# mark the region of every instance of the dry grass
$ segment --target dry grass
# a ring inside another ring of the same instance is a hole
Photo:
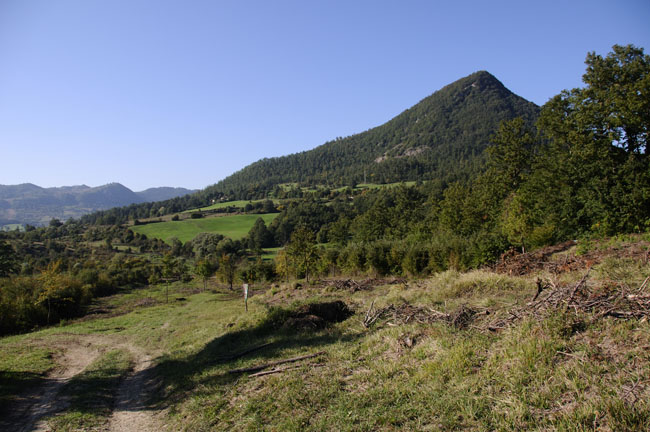
[[[260,292],[250,300],[247,315],[239,298],[229,293],[202,293],[188,296],[185,304],[157,305],[112,318],[74,324],[66,330],[76,332],[119,332],[142,346],[160,351],[155,370],[162,382],[159,405],[169,409],[168,423],[171,430],[203,431],[236,430],[330,431],[517,430],[586,430],[635,431],[650,430],[650,323],[644,319],[600,316],[588,310],[548,307],[538,314],[522,316],[498,332],[488,331],[486,324],[527,306],[537,292],[536,279],[552,279],[557,284],[574,285],[584,277],[585,268],[558,274],[541,271],[517,278],[483,270],[462,274],[450,270],[425,280],[411,280],[350,292],[321,284],[294,289],[290,284]],[[587,281],[590,291],[637,289],[650,273],[650,266],[636,258],[609,256],[594,264]],[[462,306],[491,312],[487,315],[476,315],[468,326],[459,328],[443,321],[381,319],[368,329],[362,324],[366,312],[373,302],[377,308],[405,305],[452,314]],[[343,300],[357,312],[350,319],[319,329],[292,329],[278,325],[303,303]],[[291,364],[298,367],[280,373],[256,377],[227,371],[322,351],[327,354]],[[16,357],[15,344],[0,343],[3,356]],[[266,343],[271,344],[237,358],[232,355]]]

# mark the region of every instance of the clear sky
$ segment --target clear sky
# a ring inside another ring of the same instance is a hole
[[[478,70],[488,70],[512,91],[540,105],[563,89],[580,86],[587,51],[606,55],[614,44],[635,44],[650,52],[650,0],[586,1],[501,1],[259,0],[0,0],[0,184],[34,183],[44,187],[83,184],[94,186],[117,181],[136,191],[157,186],[203,188],[257,160],[307,150],[339,136],[347,136],[381,124],[443,86]]]

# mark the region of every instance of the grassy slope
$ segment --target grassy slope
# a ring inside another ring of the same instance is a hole
[[[177,237],[182,243],[191,240],[198,234],[202,232],[207,232],[218,233],[236,240],[244,237],[250,230],[257,219],[261,217],[267,225],[278,215],[276,214],[247,214],[245,215],[238,215],[196,219],[189,219],[181,221],[173,221],[134,226],[130,228],[135,232],[146,235],[151,238],[160,238],[169,243],[172,237]]]
[[[244,200],[237,200],[235,201],[221,202],[205,207],[195,209],[187,210],[181,213],[190,213],[198,211],[206,211],[223,208],[229,207],[244,208],[248,204],[254,204],[259,202],[263,202],[265,200],[254,200],[250,201]],[[272,200],[277,204],[280,201],[276,200]]]
[[[121,336],[149,351],[160,352],[155,370],[163,379],[161,406],[171,405],[169,423],[171,430],[296,430],[367,431],[376,430],[647,430],[650,426],[650,322],[598,319],[590,315],[576,316],[559,311],[538,319],[527,319],[502,332],[492,333],[473,328],[461,330],[442,324],[383,325],[367,330],[361,323],[365,311],[374,299],[377,306],[406,301],[450,312],[462,304],[505,311],[514,304],[525,304],[535,292],[534,278],[513,278],[481,271],[464,274],[449,271],[428,279],[352,293],[325,288],[273,289],[251,298],[247,315],[239,298],[231,293],[180,293],[187,301],[141,308],[125,315],[90,321],[0,340],[0,368],[8,378],[28,369],[37,374],[52,366],[42,351],[60,334],[96,334]],[[324,330],[298,332],[270,327],[266,304],[287,306],[293,301],[340,299],[354,306],[360,312],[348,320]],[[650,271],[650,265],[613,259],[593,267],[590,282],[596,284],[619,277],[631,286],[639,286]],[[259,378],[230,374],[227,370],[324,350],[325,356],[297,364],[297,369]],[[274,344],[233,361],[223,358],[268,341]],[[130,294],[132,302],[138,295],[162,300],[163,289],[154,288]],[[412,349],[401,346],[398,340],[407,334],[416,341]],[[582,278],[583,271],[561,276],[572,283]],[[63,418],[74,422],[73,407]]]

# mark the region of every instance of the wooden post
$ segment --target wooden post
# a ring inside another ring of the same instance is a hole
[[[244,283],[246,284],[243,284],[243,290],[244,296],[245,310],[247,313],[248,309],[247,305],[248,293],[248,284]]]

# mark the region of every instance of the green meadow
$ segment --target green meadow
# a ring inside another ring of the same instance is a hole
[[[218,233],[236,240],[246,236],[258,218],[262,218],[267,225],[278,215],[276,214],[247,214],[245,215],[236,215],[219,217],[195,219],[189,219],[181,221],[175,221],[146,224],[130,227],[134,232],[144,234],[148,237],[153,238],[159,238],[168,243],[175,237],[179,239],[183,243],[192,239],[198,234],[203,232]]]
[[[249,204],[253,204],[265,201],[266,200],[254,200],[250,201],[246,200],[237,200],[235,201],[221,202],[205,207],[198,208],[185,211],[181,213],[191,213],[199,211],[206,211],[224,208],[229,207],[242,208]],[[272,200],[277,204],[279,200]]]

